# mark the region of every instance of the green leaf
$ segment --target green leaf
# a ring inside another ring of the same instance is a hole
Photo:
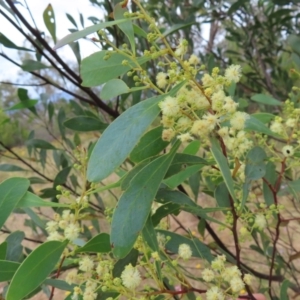
[[[192,255],[193,257],[197,257],[205,259],[209,262],[211,262],[214,258],[214,257],[211,253],[209,248],[203,243],[197,239],[190,239],[181,235],[169,231],[161,230],[157,230],[157,232],[165,236],[165,237],[169,236],[171,238],[166,244],[165,248],[173,253],[178,253],[178,251],[179,245],[184,244],[188,244],[190,247],[192,251]]]
[[[265,124],[270,122],[271,120],[275,118],[275,115],[268,113],[254,113],[256,114],[252,114],[251,116],[257,119],[261,122]]]
[[[145,160],[138,164],[133,168],[125,175],[122,177],[121,182],[121,188],[122,190],[126,190],[129,186],[131,181],[137,173],[139,173],[141,169],[142,169],[152,161],[150,160],[154,160],[150,158],[148,158],[150,159],[145,159]]]
[[[0,260],[5,260],[6,256],[8,243],[5,241],[1,243],[0,246]],[[0,269],[1,271],[1,267]]]
[[[111,79],[104,85],[100,93],[100,97],[104,100],[108,100],[117,96],[123,94],[130,92],[130,90],[129,88],[123,80],[119,79]]]
[[[282,283],[281,285],[280,292],[280,300],[289,300],[290,298],[287,292],[288,288],[292,286],[292,285],[289,280],[285,279]]]
[[[50,68],[49,66],[45,65],[42,63],[38,61],[30,60],[32,59],[26,59],[28,60],[24,60],[21,66],[22,70],[30,72],[43,69]]]
[[[154,156],[158,154],[164,149],[165,149],[169,142],[163,141],[161,137],[162,137],[163,126],[159,126],[149,131],[145,134],[142,137],[138,143],[130,154],[130,159],[136,163],[140,162],[147,158]]]
[[[104,28],[123,23],[124,22],[128,22],[128,19],[124,19],[120,20],[113,21],[107,22],[105,22],[98,24],[90,26],[80,31],[77,31],[68,35],[62,39],[55,45],[54,50],[56,50],[59,48],[86,36]]]
[[[110,240],[109,235],[106,233],[100,233],[100,234],[95,236],[82,247],[77,249],[76,252],[76,253],[83,252],[88,252],[103,253],[107,253],[111,251]]]
[[[5,110],[8,111],[17,110],[21,109],[34,107],[38,102],[38,100],[27,100],[23,101],[14,105],[11,107]]]
[[[223,181],[222,183],[218,185],[214,193],[214,195],[219,207],[231,207],[230,203],[229,194],[228,190],[225,183]]]
[[[131,69],[130,63],[134,67],[135,63],[126,56],[121,54],[110,51],[103,50],[95,53],[89,56],[82,60],[80,72],[83,80],[82,85],[88,87],[97,86],[117,77],[123,74]],[[152,58],[148,57],[141,57],[137,59],[140,65]],[[126,60],[129,62],[129,65],[123,65],[121,61]],[[107,59],[103,58],[108,55],[111,56]],[[124,85],[123,88],[124,91]],[[126,91],[129,92],[129,90]]]
[[[20,47],[16,45],[11,41],[2,33],[0,31],[0,44],[1,44],[6,47],[8,48],[20,50],[29,51],[34,51],[32,50],[27,48],[21,47]]]
[[[18,89],[18,96],[21,102],[28,102],[26,101],[30,100],[28,95],[28,91],[27,89],[19,88]],[[34,106],[32,107],[27,107],[31,112],[37,116],[37,112]]]
[[[26,142],[27,147],[28,146],[31,146],[35,148],[49,150],[56,150],[56,149],[53,145],[48,142],[44,140],[38,139],[31,139]]]
[[[189,166],[187,167],[182,171],[164,180],[163,183],[167,185],[170,189],[174,189],[175,188],[192,175],[199,171],[200,169],[204,167],[204,165],[192,165],[194,166]]]
[[[45,285],[49,285],[56,288],[61,290],[70,291],[72,292],[74,289],[75,285],[71,285],[66,282],[62,280],[56,279],[48,278],[42,283]]]
[[[152,216],[152,221],[153,225],[152,226],[156,227],[164,217],[168,216],[170,214],[178,215],[178,214],[180,211],[180,206],[179,204],[171,203],[171,202],[163,205],[156,209],[155,213]]]
[[[26,170],[18,166],[17,166],[10,164],[1,164],[0,167],[0,171],[5,172],[13,172],[26,171]]]
[[[276,138],[280,137],[279,135],[273,132],[263,123],[256,118],[251,116],[245,121],[245,131],[251,131],[258,132],[271,136],[278,137]]]
[[[56,176],[54,180],[53,185],[55,188],[58,185],[64,185],[67,180],[69,174],[72,168],[72,166],[68,166],[70,167],[67,167],[61,170]]]
[[[172,191],[165,189],[159,189],[159,190],[156,195],[156,201],[164,204],[170,202],[175,203],[180,205],[197,206],[195,202],[190,199],[187,195],[181,192],[177,191]]]
[[[23,249],[22,242],[25,236],[24,232],[20,231],[16,231],[12,233],[6,238],[7,246],[6,260],[18,262],[22,260],[23,256]]]
[[[12,300],[21,299],[40,286],[53,269],[59,260],[68,242],[68,241],[63,242],[55,241],[49,241],[41,245],[31,252],[22,263],[15,273],[12,279],[7,292],[6,297],[7,300]]]
[[[48,4],[48,5],[44,11],[43,14],[44,24],[45,22],[46,27],[51,35],[53,39],[54,43],[56,43],[56,28],[55,15],[51,4]]]
[[[4,181],[0,184],[0,230],[22,197],[23,197],[29,187],[30,183],[28,179],[14,177],[16,178],[10,178]]]
[[[158,240],[157,242],[156,231],[154,230],[154,226],[152,223],[153,218],[152,218],[149,216],[144,227],[142,231],[142,234],[143,238],[150,248],[154,251],[159,251]]]
[[[264,162],[267,156],[265,152],[262,148],[258,147],[254,147],[248,152],[246,160],[245,175],[245,182],[243,185],[243,189],[242,208],[245,204],[249,194],[249,190],[251,186],[251,181],[260,179],[261,178],[265,175],[266,169],[265,162]]]
[[[251,100],[262,104],[271,105],[281,106],[282,104],[283,103],[279,101],[271,96],[262,94],[256,94],[251,97]]]
[[[147,38],[147,33],[141,28],[135,24],[133,24],[133,29],[135,34],[145,38]]]
[[[20,208],[31,207],[69,207],[69,204],[65,204],[47,201],[45,201],[36,195],[32,193],[27,191],[25,194],[17,204],[16,207]]]
[[[0,260],[0,282],[10,281],[13,277],[17,269],[19,268],[20,264],[20,263],[9,261],[4,260]]]
[[[196,155],[200,148],[201,143],[200,142],[199,140],[195,140],[191,142],[190,142],[183,151],[183,154]]]
[[[223,154],[221,151],[220,147],[217,140],[212,138],[210,139],[211,143],[211,151],[217,163],[221,173],[224,181],[227,187],[230,194],[236,203],[236,199],[234,191],[234,183],[231,174],[227,159]]]
[[[90,182],[95,182],[100,181],[112,173],[126,158],[133,149],[145,131],[158,115],[160,110],[157,104],[161,101],[168,95],[175,95],[185,82],[183,82],[174,88],[167,94],[154,97],[143,101],[132,107],[127,110],[112,123],[108,127],[103,133],[93,149],[88,164],[87,173],[87,177]]]
[[[134,32],[132,22],[129,18],[128,20],[129,21],[118,24],[118,26],[123,32],[127,37],[130,43],[132,52],[135,53],[135,47]],[[120,20],[124,19],[124,13],[129,11],[126,9],[128,8],[122,8],[121,3],[118,3],[114,8],[114,16],[115,20]]]
[[[111,242],[113,249],[114,256],[121,258],[126,256],[132,248],[137,238],[139,233],[143,228],[149,215],[151,209],[151,205],[161,182],[174,156],[179,145],[178,141],[169,153],[157,158],[146,166],[133,178],[129,187],[122,195],[114,212],[111,228]]]

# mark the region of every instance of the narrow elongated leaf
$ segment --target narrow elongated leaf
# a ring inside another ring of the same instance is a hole
[[[51,4],[48,4],[48,5],[44,11],[43,14],[44,24],[45,22],[46,27],[51,35],[53,39],[54,43],[56,43],[56,28],[55,15]]]
[[[83,80],[82,85],[90,87],[99,85],[105,83],[110,80],[114,79],[128,71],[132,68],[130,65],[135,66],[135,63],[128,58],[128,57],[121,54],[110,51],[103,50],[95,53],[89,56],[82,60],[81,67],[81,76]],[[150,57],[141,57],[137,59],[140,65],[144,63],[150,59]],[[129,64],[127,65],[122,65],[123,60],[127,60]],[[106,55],[110,55],[109,59],[104,59]]]
[[[121,19],[123,20],[118,20],[114,21],[106,22],[90,26],[80,31],[77,31],[68,35],[62,39],[55,45],[54,50],[56,50],[59,48],[86,36],[104,28],[123,23],[124,22],[128,22],[128,19]]]
[[[279,135],[271,131],[266,125],[256,118],[252,116],[250,116],[245,122],[245,130],[247,131],[252,130],[250,131],[258,132],[271,136],[278,137],[276,138],[280,137]]]
[[[9,216],[12,212],[16,206],[17,204],[24,195],[29,187],[30,183],[28,179],[14,177],[16,178],[10,178],[4,181],[0,184],[0,227],[1,229]]]
[[[63,242],[55,241],[46,242],[31,252],[22,263],[14,275],[10,284],[6,295],[6,299],[9,300],[23,299],[27,295],[38,287],[43,282],[53,269],[57,263],[66,246],[68,241]]]
[[[61,170],[56,176],[54,180],[53,185],[54,187],[58,185],[63,185],[67,180],[69,174],[72,168],[70,165],[69,167],[67,167]]]
[[[74,117],[65,121],[64,126],[75,131],[85,132],[92,131],[103,131],[107,126],[108,125],[104,123],[100,121],[100,120],[93,117],[85,116],[77,116],[79,117]]]
[[[290,286],[291,286],[291,282],[287,279],[283,281],[281,285],[280,292],[280,300],[286,300],[290,299],[288,294],[287,291]]]
[[[169,231],[161,230],[156,230],[165,237],[169,236],[171,238],[166,244],[166,249],[174,253],[178,253],[179,245],[182,244],[188,244],[190,247],[192,251],[192,256],[195,257],[203,258],[210,262],[214,259],[214,257],[211,253],[209,248],[203,243],[197,239],[190,239],[181,235]]]
[[[142,234],[143,238],[150,248],[154,251],[159,251],[159,247],[156,235],[156,232],[152,223],[152,218],[149,216],[144,227],[142,231]]]
[[[123,80],[119,79],[113,79],[109,81],[103,86],[103,87],[101,91],[100,96],[103,100],[108,100],[117,96],[123,94],[130,92],[130,90],[129,88]]]
[[[24,232],[20,231],[16,231],[12,233],[6,238],[7,246],[6,260],[18,262],[22,260],[23,256],[23,249],[22,242],[25,236]]]
[[[31,146],[35,148],[43,149],[48,150],[54,150],[56,149],[53,145],[48,142],[44,140],[38,139],[31,139],[26,142],[27,147],[28,146]]]
[[[228,189],[228,190],[234,201],[236,201],[236,199],[234,191],[234,183],[232,178],[230,169],[226,158],[221,151],[220,147],[216,139],[211,139],[211,151],[217,163],[221,173],[224,181]]]
[[[21,66],[21,68],[25,71],[31,72],[34,71],[49,68],[49,66],[45,65],[42,63],[38,61],[33,61],[35,60],[27,59],[29,60],[24,60]]]
[[[256,94],[251,97],[251,100],[262,104],[271,105],[281,106],[282,104],[282,102],[281,102],[269,95],[260,94]]]
[[[26,170],[18,166],[17,166],[10,164],[1,164],[0,167],[0,171],[5,172],[13,172],[26,171]]]
[[[24,100],[26,101],[21,101],[23,102],[18,103],[7,109],[6,110],[8,111],[17,110],[21,109],[34,107],[38,102],[38,100]]]
[[[152,226],[156,227],[164,217],[168,216],[170,214],[178,215],[178,214],[180,211],[180,205],[170,202],[171,203],[167,203],[159,207],[151,217],[153,225]]]
[[[197,206],[195,202],[190,199],[187,195],[179,191],[172,191],[165,189],[159,189],[159,190],[156,195],[156,201],[164,204],[170,202],[175,203],[180,205]]]
[[[27,191],[25,194],[17,204],[16,207],[20,208],[31,207],[69,207],[69,205],[67,204],[45,201],[36,195],[32,193]]]
[[[0,282],[9,281],[12,279],[17,269],[19,268],[20,264],[20,263],[9,261],[4,260],[0,260]]]
[[[111,251],[110,240],[109,235],[106,233],[100,233],[100,234],[95,236],[82,247],[75,251],[78,252],[88,252],[103,253],[107,253]]]
[[[129,18],[128,20],[129,21],[118,24],[118,26],[123,32],[127,37],[130,43],[132,52],[135,53],[135,47],[134,32],[132,22]],[[121,5],[121,3],[118,3],[114,8],[114,16],[115,20],[120,20],[124,19],[124,13],[129,11],[126,9],[128,8],[123,8]]]
[[[271,120],[275,118],[275,115],[268,113],[254,113],[256,114],[252,114],[251,116],[257,119],[261,122],[265,124],[270,122]]]
[[[192,165],[194,166],[189,166],[187,167],[182,171],[164,180],[163,183],[167,185],[170,189],[173,189],[179,185],[188,178],[192,175],[199,171],[200,169],[204,167],[204,165]]]
[[[74,289],[75,285],[73,284],[71,285],[67,283],[67,282],[63,280],[47,278],[44,282],[43,284],[52,286],[58,289],[72,292]]]
[[[130,154],[130,159],[135,162],[137,163],[142,161],[147,158],[150,157],[154,156],[160,153],[160,152],[170,143],[162,140],[162,134],[163,128],[164,127],[160,126],[149,131],[144,135],[142,137],[138,143]]]
[[[200,142],[199,140],[195,140],[191,142],[190,142],[188,146],[186,146],[186,147],[183,151],[184,154],[195,155],[196,155],[200,148],[201,143]]]
[[[138,236],[145,224],[150,212],[152,202],[156,194],[160,184],[174,156],[179,145],[178,141],[169,153],[156,159],[142,169],[132,180],[130,185],[120,198],[116,208],[112,219],[111,242],[115,256],[120,258],[126,256],[132,248]]]
[[[20,47],[15,44],[7,38],[4,34],[0,32],[0,44],[1,44],[6,47],[8,48],[20,50],[29,51],[34,51],[32,50],[24,47]]]
[[[0,260],[5,260],[6,256],[8,243],[5,241],[1,243],[0,246]],[[1,267],[0,269],[1,271]]]
[[[90,182],[95,182],[100,181],[112,173],[126,158],[133,149],[145,131],[158,115],[160,110],[157,104],[165,98],[167,94],[151,98],[141,102],[127,110],[112,123],[109,126],[103,133],[95,146],[88,162],[87,177]],[[174,95],[181,87],[184,83],[183,82],[170,91],[169,95]]]

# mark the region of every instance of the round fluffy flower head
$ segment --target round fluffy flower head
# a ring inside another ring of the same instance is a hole
[[[181,56],[183,55],[187,52],[188,48],[188,44],[187,40],[184,39],[180,41],[180,43],[177,48],[175,52],[176,57],[177,56]]]
[[[79,262],[79,269],[85,272],[88,272],[92,270],[94,265],[93,261],[87,256],[84,256]]]
[[[275,120],[276,121],[273,121],[270,127],[271,131],[276,132],[274,133],[282,134],[284,130],[282,123]]]
[[[88,288],[86,288],[83,294],[83,300],[95,300],[97,297],[97,293],[95,293],[92,289]]]
[[[184,133],[177,136],[177,138],[183,143],[191,141],[194,139],[191,135],[190,133]]]
[[[180,244],[179,247],[178,251],[178,255],[185,260],[188,260],[192,255],[192,251],[189,245],[187,244]]]
[[[259,214],[257,215],[256,215],[255,219],[255,223],[254,223],[256,227],[260,228],[258,229],[262,229],[266,228],[267,223],[264,215],[260,214]]]
[[[77,271],[78,270],[74,269],[72,270],[67,274],[66,279],[65,279],[67,283],[71,285],[72,284],[73,284],[77,283],[78,279],[77,274],[78,276]]]
[[[254,277],[250,274],[245,274],[243,280],[244,278],[244,282],[248,285],[251,285],[254,279]]]
[[[169,96],[164,99],[164,100],[159,103],[159,107],[161,108],[163,114],[170,117],[178,115],[179,111],[180,111],[180,107],[177,102],[177,99],[170,96]]]
[[[55,221],[49,221],[48,223],[47,221],[46,227],[46,231],[49,233],[55,232],[58,228],[58,223]]]
[[[228,81],[238,83],[242,75],[241,72],[241,66],[239,65],[230,65],[225,71],[225,77]]]
[[[233,293],[235,293],[240,292],[243,288],[244,290],[245,285],[241,278],[237,276],[233,277],[230,281],[230,286]]]
[[[202,276],[203,280],[207,282],[211,282],[215,277],[215,276],[214,272],[210,269],[207,269],[207,268],[202,271]]]
[[[294,152],[294,150],[293,146],[289,145],[287,145],[282,148],[282,152],[285,157],[288,157],[293,156]]]
[[[288,120],[287,118],[286,125],[287,126],[292,128],[296,126],[297,122],[297,120],[293,118],[289,118]]]
[[[248,113],[238,111],[234,113],[230,121],[231,127],[237,130],[241,130],[244,129],[245,121],[251,117],[247,114]]]
[[[156,82],[158,87],[163,89],[168,84],[168,80],[169,76],[165,73],[161,72],[159,72],[156,77]]]
[[[190,63],[188,64],[195,65],[196,65],[200,63],[200,61],[198,57],[194,54],[193,53],[190,57],[188,62]]]
[[[217,256],[217,258],[212,261],[211,265],[212,269],[217,270],[222,270],[224,267],[224,263],[225,261],[226,260],[225,256],[221,255],[223,256]],[[225,260],[223,259],[225,258]]]
[[[222,292],[218,287],[215,286],[213,287],[208,290],[207,289],[206,295],[206,299],[209,300],[224,300],[225,298]]]
[[[134,289],[138,287],[140,285],[141,281],[141,277],[139,271],[134,267],[130,264],[126,266],[121,275],[122,282],[125,287],[129,289]]]
[[[71,241],[75,240],[78,236],[80,232],[80,228],[78,224],[74,223],[69,224],[65,229],[64,232],[65,237]]]
[[[171,140],[175,135],[175,133],[173,129],[169,128],[168,129],[164,129],[162,133],[162,140],[167,141],[171,141]]]

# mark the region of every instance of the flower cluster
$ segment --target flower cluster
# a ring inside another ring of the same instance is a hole
[[[249,117],[248,113],[237,111],[238,104],[229,96],[227,96],[223,89],[231,84],[239,81],[241,76],[241,67],[237,65],[232,65],[226,69],[224,76],[220,75],[218,68],[214,68],[211,75],[205,73],[202,78],[202,86],[191,78],[185,86],[181,88],[175,97],[168,96],[158,104],[162,112],[162,123],[164,127],[162,136],[163,140],[169,141],[176,136],[183,142],[188,142],[196,138],[206,139],[215,129],[224,141],[226,147],[234,153],[236,157],[243,155],[252,146],[252,142],[248,138],[244,129],[246,121]],[[160,73],[157,76],[157,85],[162,88],[170,82],[170,71],[168,74]],[[194,54],[185,64],[194,64],[198,63]]]
[[[236,297],[238,296],[245,287],[245,284],[251,285],[253,280],[253,275],[247,274],[242,277],[242,273],[236,266],[226,267],[225,265],[226,259],[224,255],[221,255],[211,262],[211,268],[207,268],[202,271],[202,277],[204,281],[210,284],[210,288],[206,292],[206,300],[212,300],[216,299],[221,300],[225,299],[227,293]],[[221,286],[228,286],[225,293],[223,287],[221,290]]]

